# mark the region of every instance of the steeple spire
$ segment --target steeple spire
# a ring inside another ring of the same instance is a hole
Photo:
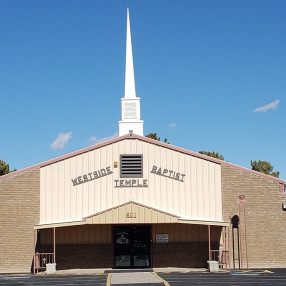
[[[130,24],[129,13],[129,8],[127,8],[127,24],[126,43],[126,61],[125,80],[125,98],[134,98],[136,97],[135,84],[134,72],[133,59],[132,47],[131,36]]]
[[[127,22],[126,45],[126,56],[125,79],[125,89],[124,98],[121,98],[121,121],[119,121],[119,136],[123,135],[128,134],[132,131],[132,133],[143,136],[143,121],[139,118],[141,117],[140,112],[140,98],[136,97],[135,82],[133,60],[132,46],[131,39],[130,21],[129,18],[129,10],[127,7]]]

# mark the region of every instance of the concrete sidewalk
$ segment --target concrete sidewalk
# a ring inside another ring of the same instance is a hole
[[[207,272],[209,271],[205,268],[186,268],[168,267],[165,267],[161,268],[154,268],[132,269],[114,269],[110,268],[84,269],[79,269],[61,270],[57,270],[55,275],[89,275],[100,274],[113,273],[111,274],[118,273],[127,273],[146,272],[167,273],[180,272],[178,273],[199,272]],[[40,273],[36,275],[45,275],[45,271]]]
[[[132,269],[119,269],[105,268],[83,269],[76,269],[60,270],[56,270],[56,273],[52,275],[95,275],[113,273],[128,273],[145,272],[168,273],[178,273],[201,272],[207,272],[209,271],[205,268],[185,268],[169,267],[166,267],[162,268],[154,268]],[[0,273],[0,277],[3,276],[33,276],[33,274],[29,273],[23,273],[20,272],[16,273]],[[36,274],[37,276],[46,275],[45,271],[43,271]],[[222,271],[224,270],[219,270]]]
[[[106,286],[114,285],[119,286],[130,285],[137,285],[137,284],[141,286],[145,285],[152,286],[158,286],[162,285],[169,286],[168,282],[160,277],[160,273],[178,273],[201,272],[207,272],[207,269],[203,268],[184,268],[168,267],[164,268],[125,269],[80,269],[62,270],[58,270],[55,275],[89,275],[104,274],[108,274]]]
[[[158,277],[159,276],[152,272],[128,272],[124,273],[110,273],[108,279],[107,278],[108,282],[107,285],[126,285],[131,284],[150,285],[158,286],[159,284],[163,285],[163,280]]]
[[[113,285],[121,286],[126,285],[133,285],[138,284],[141,286],[145,285],[152,286],[157,286],[162,285],[169,286],[169,283],[160,277],[160,273],[178,273],[201,272],[207,272],[207,269],[203,268],[198,269],[188,268],[180,268],[169,267],[165,268],[161,268],[141,269],[125,269],[127,270],[114,269],[105,271],[105,273],[109,273],[106,286]]]

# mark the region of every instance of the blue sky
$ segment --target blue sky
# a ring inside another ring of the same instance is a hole
[[[286,135],[285,128],[286,117],[285,106],[286,84],[286,1],[244,0],[240,1],[218,0],[146,0],[142,1],[98,0],[34,0],[1,0],[0,5],[0,78],[1,118],[0,159],[10,164],[10,169],[21,169],[85,147],[116,135],[120,113],[120,101],[124,94],[125,44],[126,30],[126,8],[130,7],[130,16],[137,97],[141,97],[141,116],[144,121],[144,133],[157,132],[162,139],[166,137],[171,144],[195,151],[204,150],[219,152],[224,155],[225,160],[250,169],[250,160],[268,160],[280,174],[280,178],[286,179],[285,148]]]

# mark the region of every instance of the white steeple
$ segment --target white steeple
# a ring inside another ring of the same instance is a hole
[[[126,42],[126,60],[125,79],[125,98],[134,98],[136,97],[135,84],[134,72],[133,59],[132,45],[131,38],[130,21],[129,16],[129,10],[127,7],[127,23]]]
[[[129,10],[127,7],[127,23],[126,46],[126,56],[125,79],[125,91],[124,98],[121,98],[121,121],[119,121],[119,136],[125,135],[130,133],[130,131],[135,134],[143,136],[143,121],[139,118],[141,117],[140,112],[140,98],[136,97],[135,82],[133,62],[133,55],[132,50],[131,35],[129,15]]]

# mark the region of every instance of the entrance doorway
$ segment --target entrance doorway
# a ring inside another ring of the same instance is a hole
[[[150,262],[150,226],[125,226],[114,226],[114,268],[146,268],[151,267]]]

